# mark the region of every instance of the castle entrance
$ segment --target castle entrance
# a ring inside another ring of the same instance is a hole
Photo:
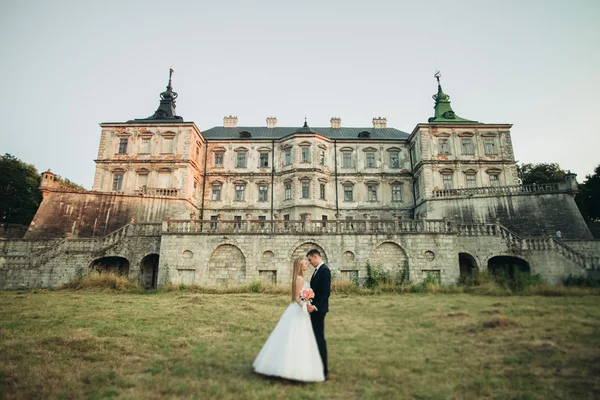
[[[159,256],[158,254],[149,254],[142,259],[140,266],[140,284],[146,289],[156,289],[157,287],[158,276]]]

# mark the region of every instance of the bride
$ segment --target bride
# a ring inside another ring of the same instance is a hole
[[[253,363],[253,367],[256,372],[265,375],[281,377],[292,380],[310,382],[324,381],[323,368],[315,337],[312,328],[310,316],[307,310],[307,305],[300,300],[300,293],[302,289],[310,288],[309,283],[304,281],[304,274],[308,267],[307,260],[298,257],[294,262],[292,280],[292,302],[285,311]]]

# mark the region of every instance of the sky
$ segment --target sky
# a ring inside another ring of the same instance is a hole
[[[237,115],[241,126],[266,126],[265,117],[276,116],[279,126],[302,126],[305,114],[311,127],[328,126],[331,117],[341,117],[343,126],[371,127],[373,117],[387,117],[388,126],[408,132],[434,114],[432,96],[437,90],[433,72],[440,69],[443,89],[451,98],[453,110],[461,117],[488,123],[510,123],[515,159],[523,163],[556,162],[577,174],[580,182],[600,163],[600,134],[593,122],[600,109],[600,0],[498,0],[412,1],[396,0],[214,1],[115,1],[5,0],[0,2],[0,103],[4,118],[0,128],[0,154],[9,153],[37,167],[39,171],[50,170],[90,189],[92,185],[102,122],[123,122],[152,115],[167,84],[170,66],[174,68],[173,88],[179,94],[176,113],[204,130],[223,124],[223,115]]]

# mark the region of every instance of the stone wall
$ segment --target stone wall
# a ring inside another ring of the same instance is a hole
[[[512,256],[527,261],[532,273],[538,273],[549,283],[558,283],[569,274],[584,275],[587,271],[552,246],[551,241],[543,240],[545,246],[533,245],[515,247],[515,241],[490,224],[482,230],[457,231],[452,225],[436,225],[439,231],[383,232],[339,234],[328,232],[266,234],[262,233],[203,233],[168,231],[169,223],[164,223],[162,233],[158,231],[159,225],[139,224],[130,225],[102,238],[68,238],[53,241],[9,240],[2,244],[0,255],[0,288],[39,287],[58,287],[82,273],[86,273],[96,268],[113,269],[116,257],[119,266],[128,265],[124,270],[131,279],[138,280],[146,286],[152,285],[153,273],[143,261],[159,256],[157,284],[195,284],[205,286],[244,285],[258,280],[285,286],[290,283],[293,260],[313,248],[320,250],[336,280],[367,279],[366,263],[395,275],[408,268],[411,282],[419,282],[429,274],[438,275],[443,285],[456,283],[460,275],[459,257],[461,253],[466,254],[480,271],[485,271],[491,259],[498,256]]]
[[[535,193],[533,194],[524,194],[487,196],[467,198],[453,198],[429,199],[417,209],[416,213],[426,213],[427,218],[449,218],[468,222],[491,223],[498,217],[501,223],[516,233],[522,236],[546,236],[553,235],[560,229],[563,239],[592,239],[591,234],[580,213],[571,195],[566,193],[553,193],[549,194]]]
[[[56,190],[47,192],[30,226],[25,238],[31,239],[61,238],[66,236],[79,237],[94,237],[103,236],[127,224],[133,219],[139,222],[161,222],[169,218],[182,219],[189,219],[191,214],[195,214],[199,211],[188,200],[173,198],[159,198],[95,192],[73,192]]]

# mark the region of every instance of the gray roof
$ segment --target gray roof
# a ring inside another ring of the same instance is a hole
[[[238,139],[238,138],[250,140],[256,139],[261,140],[279,139],[297,132],[302,133],[299,127],[278,127],[274,128],[260,127],[244,127],[228,128],[217,126],[201,132],[206,139]],[[391,140],[407,140],[410,134],[394,128],[371,128],[349,127],[335,128],[311,127],[310,129],[316,133],[331,139],[359,139],[359,134],[363,132],[367,132],[371,135],[360,139]],[[240,132],[249,132],[251,136],[240,137]]]

